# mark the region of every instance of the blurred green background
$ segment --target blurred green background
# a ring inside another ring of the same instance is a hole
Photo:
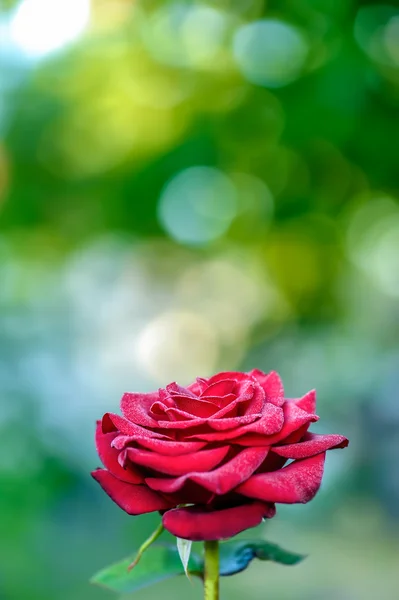
[[[345,434],[352,440],[348,450],[329,452],[323,486],[315,500],[307,506],[279,507],[277,518],[245,535],[266,537],[292,550],[309,554],[304,564],[291,568],[261,563],[222,583],[222,598],[234,600],[393,600],[397,598],[399,546],[399,344],[399,11],[397,5],[343,0],[175,0],[24,0],[20,2],[1,1],[0,18],[0,600],[105,600],[113,595],[87,584],[93,572],[132,553],[156,525],[158,516],[129,517],[116,507],[88,475],[98,463],[93,444],[94,422],[107,410],[116,411],[123,391],[151,390],[176,379],[180,383],[224,369],[275,369],[282,375],[288,396],[298,396],[317,387],[321,420],[312,430]],[[201,586],[179,579],[135,594],[138,599],[201,598]]]

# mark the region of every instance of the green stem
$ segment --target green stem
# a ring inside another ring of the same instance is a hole
[[[205,541],[204,544],[205,555],[204,576],[204,600],[219,600],[219,545],[218,541]]]
[[[164,528],[161,522],[157,529],[153,532],[149,538],[141,545],[134,560],[128,567],[128,572],[135,567],[139,561],[142,555],[145,551],[163,532]]]

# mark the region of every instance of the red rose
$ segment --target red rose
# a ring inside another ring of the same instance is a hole
[[[121,401],[122,416],[106,413],[97,427],[96,437],[97,451],[106,469],[97,469],[92,474],[108,495],[127,513],[134,515],[161,510],[165,528],[178,537],[199,541],[228,538],[275,515],[275,503],[306,503],[312,499],[320,487],[326,450],[346,446],[349,440],[339,435],[322,435],[307,433],[309,425],[319,418],[314,414],[316,398],[314,390],[299,399],[285,399],[281,380],[275,372],[265,374],[257,369],[249,373],[233,372],[220,373],[208,379],[198,378],[196,382],[185,388],[173,383],[155,393],[125,393]],[[287,467],[282,466],[290,459],[294,459]]]

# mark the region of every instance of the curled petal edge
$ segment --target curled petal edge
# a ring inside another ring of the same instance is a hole
[[[273,503],[253,502],[234,507],[218,510],[208,510],[197,506],[173,509],[164,513],[162,520],[165,529],[177,537],[194,541],[220,540],[229,538],[249,528],[257,526],[266,518],[272,518],[276,511]]]

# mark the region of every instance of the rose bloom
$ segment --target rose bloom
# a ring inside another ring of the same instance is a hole
[[[121,401],[122,416],[107,413],[97,425],[96,438],[97,452],[106,469],[97,469],[91,474],[118,506],[132,516],[160,510],[164,527],[177,537],[198,541],[228,538],[275,515],[275,503],[306,503],[314,497],[321,484],[326,450],[348,446],[348,440],[342,435],[321,435],[308,432],[309,425],[319,419],[315,414],[316,396],[314,390],[297,399],[285,399],[282,382],[275,372],[265,374],[257,369],[248,373],[234,372],[219,373],[209,379],[199,378],[189,386],[183,387],[173,383],[154,393],[125,393]]]

